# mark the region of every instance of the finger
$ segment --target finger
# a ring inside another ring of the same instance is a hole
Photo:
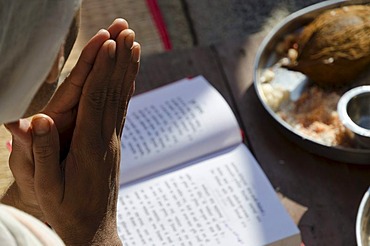
[[[26,119],[21,119],[15,122],[6,124],[5,123],[5,127],[9,130],[12,135],[12,151],[9,158],[9,166],[11,170],[16,181],[22,181],[28,182],[33,179],[34,171],[33,159],[32,148],[32,134],[30,130],[30,122]]]
[[[46,115],[42,114],[37,114],[31,121],[33,141],[33,158],[35,166],[35,170],[34,179],[36,195],[40,205],[45,204],[52,204],[56,202],[59,203],[62,201],[64,188],[62,172],[59,161],[59,138],[57,129],[52,119]]]
[[[101,139],[102,119],[105,109],[109,82],[115,61],[116,45],[115,41],[111,40],[107,40],[102,46],[97,56],[94,66],[89,75],[83,88],[78,110],[78,112],[76,123],[76,129],[75,134],[82,134],[81,137],[88,142],[85,144],[91,144],[91,141],[96,141]]]
[[[126,92],[131,86],[131,84],[127,84],[124,77],[131,62],[132,51],[131,49],[134,42],[135,34],[132,30],[126,29],[121,32],[117,38],[116,44],[117,48],[116,62],[110,82],[108,88],[108,92],[107,103],[105,113],[103,117],[103,128],[104,136],[108,138],[111,137],[112,131],[116,130],[116,125],[118,125],[113,122],[117,122],[117,114],[120,109],[118,109],[125,106],[121,104],[122,92]]]
[[[110,34],[110,38],[114,40],[116,39],[118,35],[121,31],[129,28],[129,24],[128,23],[125,19],[121,18],[118,18],[113,21],[113,23],[108,27],[107,31],[108,30]]]
[[[122,88],[123,91],[121,92],[122,98],[121,96],[121,101],[117,116],[117,120],[116,131],[117,132],[119,137],[121,137],[127,111],[129,101],[135,89],[135,81],[137,74],[139,70],[140,63],[141,47],[139,43],[134,42],[132,49],[132,55],[129,66],[128,67],[123,80],[125,85]]]
[[[70,74],[59,88],[49,103],[44,112],[54,118],[55,114],[63,113],[69,110],[75,106],[78,102],[81,94],[82,88],[93,66],[98,53],[100,49],[104,42],[108,40],[110,35],[107,30],[102,29],[93,37],[91,39],[82,51],[80,56],[75,66],[72,70]]]
[[[13,140],[17,142],[22,145],[22,147],[32,146],[32,135],[30,129],[30,123],[28,119],[21,119],[17,121],[5,124],[4,125],[9,132],[11,133]]]
[[[132,48],[134,43],[135,37],[135,33],[134,31],[130,29],[126,29],[126,30],[121,31],[116,41],[117,45],[117,55],[115,69],[113,74],[112,77],[116,82],[117,83],[121,83],[123,77],[131,61],[130,59],[132,55]]]

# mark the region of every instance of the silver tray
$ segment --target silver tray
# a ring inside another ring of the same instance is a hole
[[[281,41],[284,36],[298,30],[310,22],[321,13],[329,9],[356,4],[369,4],[370,0],[347,1],[343,0],[336,0],[334,1],[325,1],[308,7],[294,13],[285,18],[279,25],[275,26],[265,38],[261,44],[257,53],[254,65],[254,84],[258,97],[266,111],[270,114],[280,129],[287,137],[308,151],[337,161],[349,163],[370,165],[370,149],[365,149],[349,148],[338,146],[329,146],[322,144],[314,139],[305,136],[296,130],[290,125],[279,117],[271,107],[265,101],[261,86],[262,84],[261,77],[264,70],[272,66],[278,60],[275,50],[277,43]],[[280,69],[278,77],[282,77],[294,85],[291,90],[291,97],[298,97],[305,88],[307,82],[307,78],[294,72],[289,71],[285,69]]]

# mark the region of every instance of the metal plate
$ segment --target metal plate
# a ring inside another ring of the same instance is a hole
[[[305,136],[296,130],[290,125],[279,117],[275,112],[266,102],[261,88],[262,82],[260,79],[264,70],[272,66],[278,60],[275,50],[277,43],[281,41],[284,36],[298,30],[309,23],[317,16],[326,10],[356,4],[369,4],[370,0],[349,1],[343,0],[336,0],[334,1],[325,1],[303,9],[292,14],[283,20],[280,24],[273,28],[260,45],[256,58],[254,66],[254,85],[258,96],[263,106],[266,110],[278,124],[279,127],[286,136],[296,143],[310,152],[316,154],[338,161],[349,163],[370,165],[370,149],[365,149],[347,148],[339,146],[327,146]],[[275,79],[284,78],[284,80],[290,82],[283,85],[288,87],[291,92],[291,97],[298,97],[305,88],[307,79],[303,75],[283,69],[281,69]]]

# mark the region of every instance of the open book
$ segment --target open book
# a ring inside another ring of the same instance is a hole
[[[202,76],[191,79],[185,79],[134,97],[130,103],[122,138],[121,186],[119,194],[118,211],[118,225],[119,233],[124,245],[208,245],[212,246],[219,245],[300,245],[301,241],[298,229],[280,202],[273,188],[257,162],[242,141],[241,132],[234,114],[225,100]]]

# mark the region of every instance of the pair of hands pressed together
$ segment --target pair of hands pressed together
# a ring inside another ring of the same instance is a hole
[[[6,125],[13,137],[13,148],[9,162],[15,180],[2,201],[23,210],[50,224],[67,245],[98,244],[114,245],[121,244],[117,233],[116,216],[116,207],[119,184],[120,140],[128,103],[134,90],[134,82],[139,68],[140,52],[140,45],[134,41],[135,35],[124,19],[116,19],[108,29],[99,31],[84,48],[76,65],[41,114],[35,115],[30,123],[26,118]]]

